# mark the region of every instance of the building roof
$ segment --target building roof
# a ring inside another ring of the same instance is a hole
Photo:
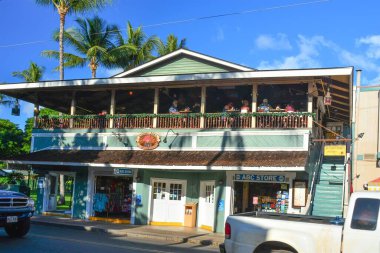
[[[264,151],[247,152],[215,151],[137,151],[115,150],[47,150],[36,152],[6,160],[5,161],[9,163],[44,165],[81,166],[96,166],[119,167],[123,166],[127,167],[146,168],[146,167],[168,169],[187,169],[225,169],[232,168],[236,169],[253,168],[275,168],[279,169],[292,167],[295,170],[304,170],[307,163],[308,152],[270,151],[272,152]]]

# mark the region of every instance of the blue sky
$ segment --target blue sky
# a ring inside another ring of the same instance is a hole
[[[308,0],[271,0],[261,1],[233,0],[151,1],[114,0],[112,5],[96,13],[110,24],[116,24],[125,32],[127,20],[135,27],[141,24],[148,35],[156,35],[163,39],[172,32],[180,38],[186,38],[189,49],[237,63],[260,69],[277,69],[352,66],[363,70],[363,84],[378,84],[380,79],[380,31],[378,15],[380,1],[368,0],[363,3],[357,1],[333,0],[318,1]],[[59,64],[54,60],[41,57],[41,51],[48,49],[58,50],[58,44],[52,40],[52,34],[59,26],[58,13],[52,8],[36,5],[34,0],[0,0],[0,83],[22,81],[12,77],[11,72],[25,70],[31,61],[45,67],[44,80],[59,79],[59,73],[53,69]],[[23,103],[20,117],[10,116],[10,108],[0,106],[0,118],[9,119],[23,128],[25,119],[32,114],[32,105]],[[89,68],[66,69],[65,79],[89,78],[91,74]],[[243,14],[164,25],[150,26],[151,25],[234,12],[246,12]],[[97,77],[105,77],[115,74],[118,70],[99,69]],[[75,26],[75,16],[67,16],[66,28]],[[85,15],[91,18],[95,13],[90,13]]]

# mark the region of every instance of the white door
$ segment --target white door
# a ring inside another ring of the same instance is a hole
[[[151,224],[163,224],[167,223],[167,225],[183,224],[184,220],[184,214],[186,199],[186,181],[180,180],[175,180],[161,179],[157,180],[152,180],[152,215]]]
[[[201,181],[200,184],[200,189],[199,208],[199,212],[198,227],[206,229],[212,231],[214,230],[215,208],[215,181]]]

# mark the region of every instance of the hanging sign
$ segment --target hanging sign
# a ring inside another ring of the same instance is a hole
[[[245,181],[264,182],[284,182],[288,181],[286,177],[282,175],[265,175],[247,174],[235,174],[235,181]]]
[[[133,173],[132,169],[122,168],[115,168],[114,170],[114,174],[117,175],[132,175]]]
[[[326,145],[324,148],[324,155],[327,156],[345,156],[346,154],[346,145]]]
[[[159,144],[160,140],[160,136],[154,133],[142,133],[137,136],[136,141],[138,147],[144,150],[152,150],[157,148]]]

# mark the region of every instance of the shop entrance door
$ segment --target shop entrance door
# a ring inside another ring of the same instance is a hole
[[[199,210],[198,228],[199,227],[212,231],[214,230],[215,208],[215,181],[201,181],[200,184]]]
[[[54,175],[48,175],[47,178],[47,207],[46,211],[55,211],[57,206],[57,200],[58,182],[58,177]]]
[[[184,211],[186,200],[186,181],[182,180],[156,179],[152,181],[152,214],[151,225],[183,225],[184,219]]]

